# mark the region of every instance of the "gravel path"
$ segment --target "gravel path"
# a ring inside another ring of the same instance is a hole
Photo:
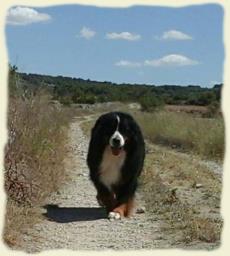
[[[45,217],[42,222],[37,224],[24,235],[22,249],[28,252],[38,252],[49,249],[62,248],[80,250],[111,249],[140,249],[163,248],[172,247],[169,237],[165,236],[162,239],[162,233],[159,231],[162,224],[160,219],[156,218],[153,222],[153,215],[150,220],[147,212],[140,214],[135,214],[132,218],[113,221],[109,221],[106,217],[104,209],[100,208],[97,203],[95,198],[96,192],[88,176],[88,169],[86,165],[86,158],[88,143],[88,139],[84,136],[79,124],[81,122],[76,119],[71,125],[69,131],[69,153],[66,162],[66,167],[69,178],[68,183],[63,186],[58,192],[51,195],[47,202]],[[137,205],[143,206],[140,192],[138,192],[137,199]]]

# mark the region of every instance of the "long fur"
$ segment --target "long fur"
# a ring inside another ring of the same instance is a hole
[[[131,210],[136,189],[137,189],[138,179],[142,170],[145,156],[145,143],[140,128],[131,115],[121,112],[110,112],[99,117],[92,129],[87,158],[87,162],[90,172],[90,177],[97,191],[97,198],[100,204],[105,206],[108,212],[113,211],[118,212],[122,215],[126,216],[130,215]],[[113,135],[117,128],[120,133],[125,139],[125,144],[120,155],[114,158],[105,151],[110,151],[109,141],[112,135]],[[105,182],[106,178],[109,180],[114,179],[114,184],[109,185]],[[112,172],[116,172],[114,165],[122,164],[118,167],[119,174],[113,173]],[[119,157],[122,157],[122,153],[124,159],[119,163]],[[109,176],[108,172],[116,176],[115,178]],[[103,180],[103,170],[107,173]],[[105,164],[105,159],[107,157],[108,161]],[[106,168],[101,167],[106,164]],[[107,153],[109,157],[105,156]],[[119,127],[118,124],[118,119],[119,121]]]

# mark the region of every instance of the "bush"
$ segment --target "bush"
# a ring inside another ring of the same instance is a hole
[[[163,101],[159,98],[158,98],[155,96],[150,96],[144,95],[146,96],[141,97],[139,101],[139,102],[141,105],[142,110],[145,111],[149,112],[154,111],[158,108],[163,105]]]
[[[81,103],[90,104],[94,104],[96,101],[95,96],[91,95],[86,95],[88,96],[85,96]]]
[[[206,106],[204,105],[209,105],[216,100],[216,96],[214,92],[212,91],[207,91],[209,92],[205,92],[200,95],[197,100],[197,104],[199,105]]]
[[[68,122],[68,118],[62,109],[58,109],[49,104],[49,96],[40,93],[35,97],[24,100],[21,98],[10,99],[9,103],[8,118],[8,126],[9,138],[5,150],[5,177],[6,175],[5,185],[8,196],[19,203],[28,203],[32,205],[39,202],[58,186],[63,178],[63,160],[65,148],[66,137],[64,128]]]
[[[205,117],[207,117],[212,118],[217,117],[220,112],[220,106],[219,102],[215,101],[213,102],[207,106],[208,111],[207,112],[205,115]]]
[[[60,99],[60,103],[66,106],[69,106],[73,103],[71,98],[66,96],[67,97],[64,97]]]

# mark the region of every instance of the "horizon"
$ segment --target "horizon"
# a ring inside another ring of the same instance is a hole
[[[84,79],[80,77],[67,76],[63,75],[52,75],[48,74],[32,73],[21,72],[17,71],[20,74],[32,75],[45,76],[50,76],[55,78],[60,77],[66,78],[69,79],[81,79],[81,80],[99,83],[109,83],[117,85],[129,85],[146,86],[154,86],[158,87],[163,86],[170,86],[187,87],[196,87],[212,89],[215,85],[223,85],[223,82],[219,83],[214,83],[212,87],[210,86],[204,86],[200,84],[188,84],[184,85],[178,84],[153,84],[129,83],[124,82],[120,83],[118,83],[106,80],[100,80]]]
[[[135,6],[127,8],[106,8],[90,6],[77,5],[64,5],[41,8],[33,8],[22,6],[15,6],[8,10],[6,26],[6,34],[9,62],[18,67],[19,72],[78,78],[86,80],[124,84],[171,85],[187,86],[191,85],[211,88],[216,84],[223,84],[224,49],[223,40],[223,11],[221,6],[217,4],[194,5],[176,8],[155,6]]]

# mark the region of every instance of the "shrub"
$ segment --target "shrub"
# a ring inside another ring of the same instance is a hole
[[[218,116],[218,115],[220,111],[220,106],[219,102],[215,101],[211,103],[207,106],[207,108],[208,110],[206,114],[205,113],[205,117],[213,118]]]
[[[139,102],[141,105],[142,110],[145,111],[150,112],[155,110],[161,106],[163,105],[163,101],[159,98],[155,96],[150,96],[144,95],[146,96],[141,97],[139,101]]]
[[[66,139],[65,128],[68,122],[66,114],[64,110],[55,108],[49,104],[49,96],[40,93],[40,95],[24,100],[21,98],[10,99],[9,103],[8,118],[8,128],[9,138],[5,150],[5,174],[6,178],[5,185],[8,196],[12,199],[20,203],[26,203],[33,204],[39,202],[59,185],[63,177],[63,159]]]

